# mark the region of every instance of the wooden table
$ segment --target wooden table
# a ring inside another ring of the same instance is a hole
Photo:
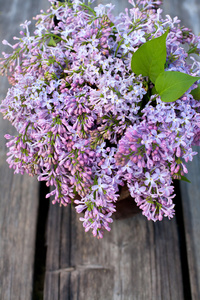
[[[13,175],[6,162],[6,151],[4,133],[14,133],[13,128],[1,118],[0,125],[0,223],[0,300],[27,300],[31,299],[60,300],[158,300],[163,299],[184,300],[200,300],[200,201],[199,197],[200,189],[200,159],[199,154],[189,166],[189,177],[192,183],[181,182],[180,191],[176,200],[177,215],[173,220],[154,223],[146,220],[141,214],[124,219],[114,221],[111,232],[105,234],[103,240],[96,240],[90,233],[85,233],[79,218],[71,207],[65,208],[49,204],[49,200],[45,200],[45,186],[38,183],[36,179],[27,176]],[[11,37],[19,32],[19,24],[37,14],[41,8],[47,9],[49,3],[45,0],[10,0],[4,1],[0,0],[0,40],[5,39],[11,41]],[[1,78],[0,85],[0,97],[4,98],[8,86],[5,78]],[[0,45],[0,51],[4,47]]]

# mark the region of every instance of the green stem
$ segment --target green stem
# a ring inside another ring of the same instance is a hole
[[[117,47],[115,52],[115,56],[116,56],[119,49],[119,48],[123,42],[124,40],[124,38],[122,38],[122,39],[119,43]],[[135,30],[136,26],[135,25],[132,29],[127,35],[129,35]]]
[[[61,37],[57,35],[52,33],[47,33],[49,34],[44,35],[44,37],[47,36],[49,36],[57,38],[65,42],[67,41],[61,38]]]
[[[193,54],[191,53],[196,53],[197,47],[196,45],[195,47],[191,48],[187,51],[188,55]]]
[[[89,6],[88,6],[83,3],[80,4],[80,5],[85,8],[89,10],[91,12],[96,16],[96,12]]]

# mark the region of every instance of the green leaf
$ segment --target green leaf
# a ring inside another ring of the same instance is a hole
[[[158,94],[155,87],[154,85],[151,91],[152,95]]]
[[[56,43],[53,37],[51,37],[49,43],[48,41],[48,46],[51,46],[56,47],[57,44]]]
[[[164,65],[166,61],[166,38],[168,33],[168,29],[163,35],[157,38],[148,41],[144,44],[133,54],[131,62],[131,66],[132,70],[136,75],[140,75],[141,74],[144,76],[148,76],[154,84],[157,77],[160,73],[164,71]]]
[[[186,182],[191,183],[190,180],[188,180],[185,176],[181,176],[181,180],[185,181]]]
[[[191,93],[194,99],[199,100],[200,100],[200,84],[197,85],[199,86],[195,89],[191,91]]]
[[[190,75],[176,71],[168,71],[161,73],[157,78],[155,83],[155,87],[158,93],[161,97],[161,100],[165,102],[172,102],[176,100],[182,96],[196,81],[200,79],[200,77],[194,77]]]

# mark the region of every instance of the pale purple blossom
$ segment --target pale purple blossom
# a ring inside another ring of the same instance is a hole
[[[200,40],[186,28],[180,27],[178,18],[162,17],[159,1],[147,0],[128,0],[133,7],[115,17],[112,13],[113,4],[100,4],[92,10],[88,10],[82,0],[66,1],[61,5],[55,0],[48,11],[37,16],[37,25],[33,36],[29,30],[29,21],[24,22],[20,38],[15,37],[16,44],[12,45],[4,40],[3,44],[11,47],[12,54],[3,53],[3,58],[0,63],[0,74],[7,75],[11,84],[6,97],[1,103],[0,110],[4,117],[10,121],[17,131],[16,136],[6,135],[8,151],[7,161],[15,173],[27,173],[31,176],[36,175],[39,181],[45,181],[47,186],[53,186],[52,190],[45,196],[53,198],[52,202],[65,206],[73,202],[78,213],[83,213],[80,218],[86,231],[91,230],[94,236],[102,239],[104,230],[110,231],[112,216],[116,209],[115,204],[119,196],[119,186],[127,185],[131,196],[148,220],[162,220],[164,216],[170,219],[174,216],[174,194],[173,179],[179,179],[187,173],[186,162],[191,161],[196,154],[191,145],[200,145],[200,103],[193,98],[191,91],[198,85],[193,85],[180,99],[172,103],[163,103],[158,95],[149,96],[147,90],[148,82],[146,77],[136,76],[131,69],[131,59],[134,52],[143,44],[169,30],[167,38],[167,70],[181,71],[196,76],[200,76],[200,64],[193,56],[191,65],[187,61],[188,54],[183,47],[183,43],[196,48],[196,52],[200,52]]]

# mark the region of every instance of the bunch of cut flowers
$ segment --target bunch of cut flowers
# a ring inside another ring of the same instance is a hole
[[[48,11],[37,16],[34,34],[30,34],[28,20],[22,26],[21,37],[13,37],[16,42],[13,46],[4,40],[4,44],[11,46],[12,53],[3,53],[4,57],[1,61],[1,75],[7,75],[11,84],[6,97],[1,103],[0,110],[5,119],[9,120],[19,133],[15,136],[5,135],[9,149],[7,161],[15,173],[27,173],[32,176],[36,175],[39,181],[45,181],[47,186],[52,186],[50,193],[45,197],[52,197],[53,202],[65,206],[74,202],[77,213],[83,213],[80,219],[86,231],[92,230],[93,235],[101,238],[105,229],[109,231],[119,194],[119,187],[126,184],[132,198],[148,220],[161,220],[165,217],[172,218],[175,214],[173,201],[174,195],[173,179],[188,180],[184,175],[188,172],[185,163],[192,160],[195,153],[191,145],[200,145],[200,87],[197,83],[200,79],[200,64],[195,57],[200,53],[200,37],[194,35],[189,29],[180,26],[180,22],[177,17],[172,19],[168,14],[164,19],[161,14],[160,1],[146,0],[128,0],[132,7],[115,17],[112,12],[113,6],[109,4],[96,6],[77,0],[61,2],[49,0],[51,5]]]

